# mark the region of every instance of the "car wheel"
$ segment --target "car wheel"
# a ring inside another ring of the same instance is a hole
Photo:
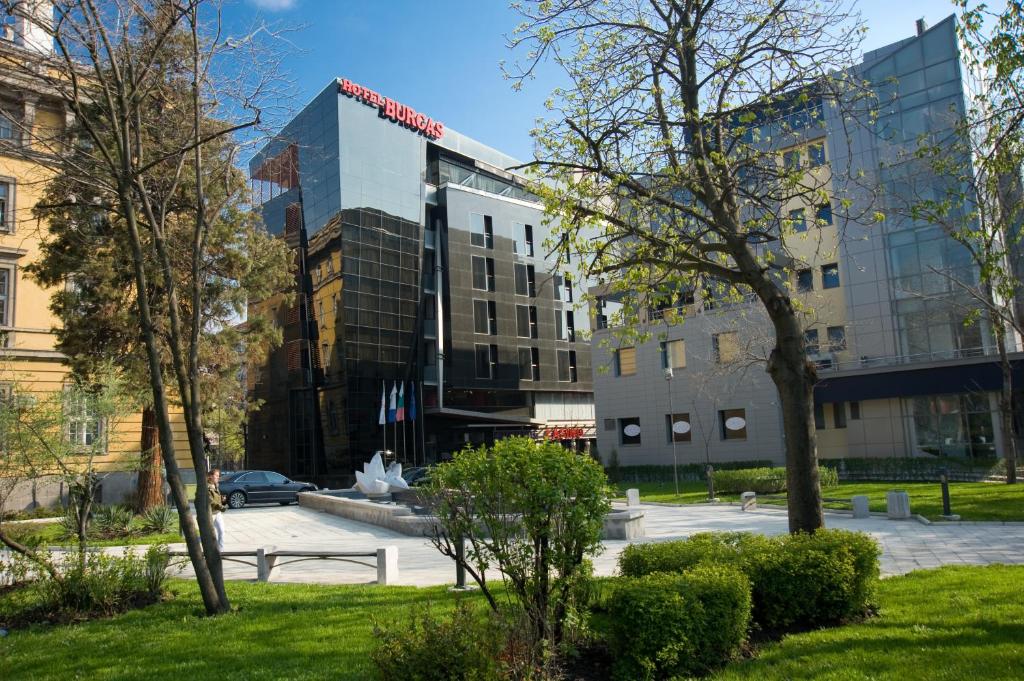
[[[233,509],[241,509],[246,503],[247,499],[245,494],[240,491],[235,491],[230,494],[228,498],[228,506]]]

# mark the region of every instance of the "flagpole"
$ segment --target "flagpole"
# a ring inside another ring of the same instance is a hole
[[[419,414],[415,414],[412,420],[413,436],[412,435],[413,443],[413,466],[416,466],[417,456],[417,449],[416,445],[417,441],[416,416]],[[415,381],[413,384],[413,389],[411,392],[411,396],[417,407],[421,406],[415,403],[416,395]]]
[[[382,393],[381,410],[382,414],[385,414],[386,390],[386,381],[382,380]],[[383,451],[387,451],[386,440],[386,414],[382,422],[381,421],[383,440]]]
[[[423,455],[423,463],[426,464],[425,435],[425,406],[423,402],[422,381],[418,385],[419,402],[418,411],[422,420],[420,426],[420,438],[421,452]]]
[[[393,421],[393,444],[396,448],[395,454],[397,459],[397,411],[396,415]],[[392,397],[395,397],[397,390],[393,385]]]

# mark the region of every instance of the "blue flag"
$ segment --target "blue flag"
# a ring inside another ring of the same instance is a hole
[[[410,396],[408,410],[408,416],[409,420],[416,420],[416,393],[415,382],[410,382]]]

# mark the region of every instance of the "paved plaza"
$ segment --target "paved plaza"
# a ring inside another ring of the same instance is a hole
[[[226,550],[248,550],[263,546],[275,546],[279,549],[370,550],[389,545],[398,546],[399,566],[398,584],[423,586],[454,583],[454,564],[438,552],[426,539],[405,536],[387,529],[296,506],[234,509],[225,514]],[[882,545],[881,569],[884,576],[950,564],[1024,563],[1024,524],[956,523],[926,525],[914,520],[897,521],[879,517],[858,520],[846,515],[827,513],[826,526],[868,532]],[[679,506],[643,505],[646,517],[646,542],[682,538],[704,531],[751,531],[771,535],[787,532],[787,516],[783,509],[765,508],[744,512],[734,505],[691,505]],[[376,579],[374,568],[331,561],[308,561],[275,569],[274,582],[367,583]],[[614,575],[617,556],[630,541],[611,540],[604,542],[605,550],[594,561],[597,575]],[[226,575],[232,579],[254,579],[254,568],[226,562]]]

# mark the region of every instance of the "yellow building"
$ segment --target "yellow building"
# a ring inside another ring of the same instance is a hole
[[[39,200],[53,171],[46,160],[52,149],[38,141],[52,139],[74,119],[57,98],[29,89],[19,74],[0,68],[0,332],[3,338],[0,356],[0,393],[8,392],[16,385],[18,390],[40,394],[63,390],[70,375],[62,354],[55,350],[54,327],[60,323],[49,308],[52,291],[43,288],[25,274],[24,268],[39,256],[41,242],[48,228],[33,217],[33,208]],[[110,429],[80,409],[78,415],[68,419],[67,436],[82,445],[92,444],[95,438],[103,438],[105,453],[99,460],[98,468],[105,473],[101,491],[103,502],[118,502],[134,491],[136,466],[140,455],[141,413],[133,415]],[[0,52],[6,62],[42,52],[43,43],[24,20],[1,16],[9,21],[0,26]],[[38,480],[7,502],[12,509],[54,503],[64,492],[60,485]],[[179,465],[191,469],[183,419],[180,412],[172,414]]]

